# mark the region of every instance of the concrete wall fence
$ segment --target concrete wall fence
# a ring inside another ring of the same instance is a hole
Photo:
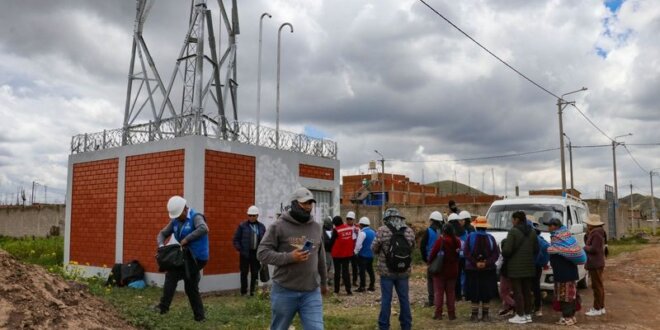
[[[27,236],[42,237],[63,235],[65,222],[65,209],[64,205],[47,205],[21,206],[4,206],[0,208],[0,235],[11,237],[23,237]]]

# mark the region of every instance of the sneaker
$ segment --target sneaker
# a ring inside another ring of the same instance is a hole
[[[361,292],[359,293],[364,292],[366,291],[364,287],[360,287],[355,291],[357,292]]]
[[[371,292],[375,291],[375,288],[373,287],[369,287],[367,290]]]
[[[570,326],[575,325],[577,322],[576,318],[574,317],[569,317],[571,318],[566,318],[565,320],[565,324],[563,325]]]
[[[602,315],[602,312],[603,311],[592,308],[584,314],[587,316],[598,316]]]
[[[525,316],[522,316],[516,315],[513,317],[508,319],[509,324],[510,323],[519,324],[523,324],[527,323],[527,320]]]
[[[542,310],[539,309],[539,310],[535,312],[535,316],[539,317],[543,316]]]
[[[606,313],[606,312],[605,308],[603,308],[600,310],[601,314],[601,315],[605,315]]]
[[[498,316],[503,317],[509,315],[513,310],[513,308],[507,307],[508,308],[504,308],[499,311],[498,312]]]
[[[528,315],[524,315],[525,321],[525,323],[532,323],[532,318],[531,314],[526,314]]]
[[[563,317],[562,317],[554,324],[561,325],[566,325],[567,319]]]

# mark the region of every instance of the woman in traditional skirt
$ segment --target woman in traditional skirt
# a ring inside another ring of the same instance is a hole
[[[561,312],[562,316],[556,324],[561,325],[571,326],[577,323],[575,316],[576,311],[580,308],[577,302],[577,281],[579,277],[575,255],[577,250],[582,251],[577,242],[571,235],[571,234],[558,218],[552,218],[545,222],[551,232],[551,244],[548,250],[550,257],[550,263],[553,269],[554,285],[554,291],[553,308],[557,311]]]
[[[475,322],[482,321],[486,322],[490,321],[489,312],[489,304],[491,299],[497,297],[498,293],[497,283],[496,264],[500,254],[499,248],[494,237],[485,231],[489,226],[486,217],[480,216],[472,223],[476,231],[470,234],[467,239],[464,248],[464,254],[466,262],[466,298],[472,302],[471,316],[470,321]],[[479,309],[481,303],[481,318],[479,318]]]

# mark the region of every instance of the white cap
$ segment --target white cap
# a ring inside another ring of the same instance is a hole
[[[366,217],[361,217],[358,223],[364,225],[370,226],[370,220]]]
[[[437,211],[433,211],[430,215],[429,219],[432,220],[441,222],[443,221],[443,217],[441,213]]]
[[[301,188],[296,189],[294,193],[293,194],[293,199],[291,200],[295,200],[300,203],[304,203],[310,201],[310,200],[315,203],[316,202],[311,191],[304,187],[299,187]]]
[[[346,218],[355,219],[356,216],[354,212],[353,211],[349,211],[346,215]]]
[[[174,196],[169,199],[169,200],[167,204],[167,208],[169,215],[171,219],[177,218],[182,214],[187,202],[185,199],[179,196]]]
[[[247,211],[247,215],[259,215],[259,208],[254,205],[253,205],[249,207]]]
[[[461,211],[458,215],[460,220],[461,219],[470,219],[471,217],[470,213],[468,211],[465,210]]]
[[[460,217],[455,213],[453,213],[449,215],[448,220],[449,221],[456,221],[460,220]]]

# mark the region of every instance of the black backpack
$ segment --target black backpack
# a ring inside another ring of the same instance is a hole
[[[402,273],[407,271],[410,267],[412,260],[412,246],[408,241],[405,236],[406,227],[401,227],[398,231],[393,227],[388,225],[388,227],[392,233],[388,250],[385,251],[386,263],[388,269],[394,273]]]
[[[126,285],[121,283],[121,271],[122,265],[121,263],[117,263],[115,264],[114,264],[106,282],[106,286],[121,286],[119,287]]]
[[[135,281],[144,280],[145,276],[145,272],[144,269],[137,260],[133,260],[128,263],[122,265],[121,270],[121,281],[123,285],[127,285]]]

